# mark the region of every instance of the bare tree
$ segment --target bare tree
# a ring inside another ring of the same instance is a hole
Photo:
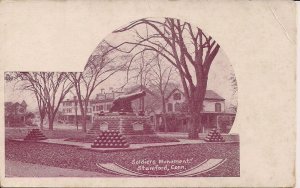
[[[163,57],[177,69],[179,73],[184,91],[185,96],[188,102],[190,119],[189,124],[189,138],[198,138],[198,130],[202,130],[201,119],[201,112],[203,108],[203,102],[207,86],[208,74],[212,63],[219,50],[219,45],[213,40],[211,36],[207,36],[201,29],[192,27],[189,23],[179,21],[181,20],[170,18],[166,18],[162,20],[157,20],[148,18],[150,19],[142,19],[135,21],[124,27],[113,32],[118,33],[129,31],[134,31],[136,35],[135,41],[126,41],[114,46],[113,47],[123,52],[139,54],[145,51],[154,51],[158,53]]]
[[[36,92],[34,92],[35,97],[38,105],[39,114],[40,118],[40,127],[42,131],[43,129],[44,121],[46,114],[46,104],[45,102],[40,95]]]
[[[18,83],[22,84],[21,85],[21,89],[28,90],[34,93],[37,101],[40,115],[41,119],[41,129],[42,127],[44,118],[46,113],[48,118],[49,130],[53,130],[54,121],[60,105],[66,95],[72,87],[71,83],[66,79],[66,74],[57,72],[18,72],[17,75]]]
[[[166,96],[169,84],[171,80],[172,75],[174,75],[174,68],[171,66],[167,66],[162,62],[162,58],[161,58],[158,53],[155,57],[154,66],[151,67],[150,77],[153,78],[150,80],[152,87],[154,87],[158,92],[160,97],[162,109],[162,122],[164,126],[164,131],[167,132],[168,130],[166,119]]]
[[[25,90],[29,91],[34,95],[38,105],[38,109],[40,118],[40,128],[43,129],[44,120],[46,115],[46,104],[43,99],[42,97],[43,96],[39,94],[39,91],[36,83],[38,83],[34,79],[36,73],[29,73],[11,72],[7,72],[5,78],[7,82],[12,82],[16,81],[14,85],[18,87],[15,89],[23,91]],[[27,75],[26,77],[24,76]]]
[[[110,53],[105,53],[108,51],[108,47],[100,44],[92,55],[90,56],[83,72],[73,72],[67,73],[69,79],[74,87],[76,93],[81,115],[82,130],[85,132],[87,131],[87,121],[88,105],[91,96],[97,87],[117,72],[123,70],[127,62],[116,63],[116,57],[108,57],[112,54],[112,50]]]

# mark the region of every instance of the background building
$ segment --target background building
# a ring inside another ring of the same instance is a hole
[[[179,132],[188,132],[188,122],[189,118],[188,115],[187,102],[183,92],[177,88],[172,90],[166,97],[166,112],[165,116],[166,120],[166,125],[163,124],[162,117],[163,117],[161,100],[159,96],[147,88],[139,86],[128,88],[123,92],[114,91],[111,89],[107,93],[102,88],[101,93],[96,95],[96,97],[88,102],[88,106],[87,119],[88,123],[92,123],[95,116],[101,112],[108,113],[115,98],[123,94],[129,94],[143,90],[146,92],[146,96],[142,98],[132,101],[132,106],[134,113],[138,114],[142,107],[143,106],[146,115],[150,116],[154,130],[158,131]],[[212,90],[207,90],[203,104],[203,109],[200,113],[202,114],[201,121],[202,125],[202,129],[198,129],[199,132],[207,132],[214,128],[218,128],[225,133],[229,132],[235,118],[235,113],[226,111],[225,99]],[[61,108],[61,120],[65,123],[70,123],[74,124],[76,120],[80,122],[81,113],[75,96],[72,100],[68,99],[63,102]],[[167,126],[167,129],[164,127]]]
[[[202,125],[202,129],[198,129],[199,132],[207,132],[214,128],[220,128],[221,132],[228,133],[230,130],[235,118],[235,113],[231,112],[225,112],[225,99],[212,90],[207,90],[205,96],[203,103],[203,109],[200,113],[202,114],[201,121]],[[167,96],[166,101],[166,112],[165,117],[166,115],[167,131],[170,132],[188,132],[188,128],[187,103],[184,94],[180,89],[176,88]],[[151,116],[154,116],[153,120],[154,126],[157,131],[164,131],[165,129],[163,124],[161,110],[160,113],[156,113]]]
[[[18,102],[12,103],[14,102],[5,102],[5,126],[25,126],[26,120],[28,118],[32,118],[33,114],[31,112],[30,115],[27,111],[27,104],[24,100],[20,103]]]

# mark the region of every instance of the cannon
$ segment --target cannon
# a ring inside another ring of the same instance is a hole
[[[113,102],[113,104],[109,112],[115,112],[128,113],[126,112],[132,113],[133,111],[131,104],[131,100],[132,101],[139,98],[143,97],[147,94],[146,93],[145,91],[139,91],[141,92],[131,93],[133,94],[122,95],[116,98]]]

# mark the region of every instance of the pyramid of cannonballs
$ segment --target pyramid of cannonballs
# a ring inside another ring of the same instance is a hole
[[[24,139],[24,140],[29,141],[34,141],[43,140],[47,139],[43,133],[38,129],[32,129],[27,135]]]
[[[204,140],[207,142],[223,142],[225,141],[223,137],[221,135],[217,130],[216,128],[215,128],[211,130]]]
[[[126,140],[124,135],[122,135],[119,131],[115,130],[108,130],[106,131],[102,131],[96,139],[91,146],[93,148],[125,148],[129,147],[129,145]]]

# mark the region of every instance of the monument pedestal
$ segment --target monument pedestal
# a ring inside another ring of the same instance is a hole
[[[147,116],[138,116],[129,114],[123,115],[106,114],[105,116],[98,116],[94,117],[94,124],[98,126],[101,131],[112,130],[118,131],[122,134],[125,135],[137,135],[150,134],[154,134],[154,132],[150,122],[150,118]]]

